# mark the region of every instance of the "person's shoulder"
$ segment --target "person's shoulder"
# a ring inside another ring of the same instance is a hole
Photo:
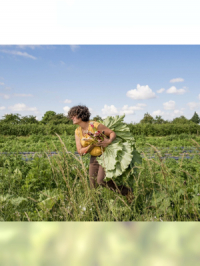
[[[95,121],[90,121],[90,124],[93,124],[96,129],[100,124],[99,122]]]
[[[75,131],[75,133],[78,137],[78,135],[80,128],[81,127],[77,127]]]

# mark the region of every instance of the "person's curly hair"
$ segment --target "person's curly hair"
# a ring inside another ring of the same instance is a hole
[[[77,116],[77,118],[81,118],[81,120],[85,122],[89,121],[90,116],[91,114],[89,110],[86,106],[80,105],[76,106],[75,106],[71,108],[68,112],[68,117],[70,120],[73,116]]]

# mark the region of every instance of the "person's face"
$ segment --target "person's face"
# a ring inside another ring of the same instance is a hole
[[[77,116],[72,116],[72,118],[71,118],[73,122],[73,124],[78,124],[83,120],[81,118],[77,118]]]

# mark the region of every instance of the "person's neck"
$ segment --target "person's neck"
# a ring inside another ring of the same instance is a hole
[[[84,122],[85,121],[81,121],[79,124],[79,125],[82,129],[83,130],[88,130],[89,125],[90,121]]]

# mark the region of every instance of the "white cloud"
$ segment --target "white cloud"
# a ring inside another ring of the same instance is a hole
[[[15,51],[11,50],[13,51],[9,50],[0,50],[1,52],[14,55],[22,56],[28,58],[32,58],[30,59],[36,60],[37,58],[25,52]]]
[[[193,102],[189,102],[187,105],[189,106],[190,110],[193,110],[199,107],[200,105],[200,103]]]
[[[142,107],[146,107],[147,105],[143,103],[138,103],[136,106]]]
[[[179,116],[183,115],[183,111],[181,110],[174,110],[173,112],[174,116]]]
[[[127,96],[135,100],[139,100],[143,99],[141,100],[147,99],[156,98],[156,96],[154,92],[150,89],[148,85],[144,86],[140,86],[140,84],[137,84],[137,88],[129,91],[126,94]]]
[[[91,114],[91,116],[95,116],[95,110],[94,112],[93,108],[88,107],[89,110]]]
[[[15,106],[10,106],[9,109],[14,112],[26,111],[30,111],[33,112],[38,113],[38,109],[35,107],[29,107],[22,103],[18,103],[18,104],[13,105]]]
[[[165,114],[164,112],[160,110],[157,110],[152,112],[152,116],[161,116]]]
[[[169,100],[171,101],[169,101],[165,103],[163,103],[164,109],[167,110],[171,110],[175,109],[175,101]]]
[[[179,109],[176,109],[170,112],[166,112],[163,116],[164,119],[171,120],[177,117],[179,117],[183,115],[184,115],[184,113],[182,109],[178,110]]]
[[[70,110],[70,107],[66,106],[64,107],[63,108],[63,109],[66,115],[67,115],[69,110]]]
[[[6,94],[0,93],[0,97],[1,96],[5,99],[9,99],[10,97],[10,95]]]
[[[125,105],[121,108],[123,109],[119,112],[121,116],[122,115],[124,114],[127,115],[134,114],[134,106],[127,107],[129,106],[127,105]]]
[[[0,86],[1,84],[2,86],[6,84],[2,83],[4,82],[0,82]]]
[[[5,108],[5,106],[0,106],[0,110],[4,110]]]
[[[0,97],[1,95],[4,99],[8,99],[12,97],[33,97],[33,95],[31,94],[10,94],[12,95],[0,93]]]
[[[31,94],[13,94],[14,97],[33,97],[33,95]]]
[[[105,117],[106,116],[118,115],[118,111],[116,107],[113,105],[110,106],[104,105],[104,108],[102,109],[102,113]]]
[[[198,97],[200,101],[200,93],[198,96]]]
[[[174,86],[173,86],[169,88],[166,92],[170,94],[177,94],[178,95],[183,94],[187,91],[184,89],[178,89]]]
[[[171,83],[179,82],[183,82],[185,80],[182,78],[173,78],[175,79],[171,79],[170,82]]]
[[[130,114],[134,114],[134,111],[137,110],[143,110],[144,108],[145,106],[146,108],[146,104],[139,103],[135,106],[131,106],[129,107],[128,105],[124,105],[120,111],[119,112],[120,115],[123,115],[125,113],[126,115]]]
[[[124,115],[122,114],[129,115],[133,115],[135,110],[143,110],[146,105],[147,104],[140,104],[140,103],[135,106],[131,106],[125,105],[119,110],[113,105],[109,106],[108,105],[104,105],[104,108],[102,110],[103,118],[105,118],[107,116]]]
[[[68,99],[64,100],[64,103],[71,103],[72,101]]]
[[[78,45],[70,45],[70,49],[74,52],[78,49],[79,49],[80,46]]]
[[[61,65],[66,65],[65,62],[61,61],[60,62]]]
[[[165,91],[165,90],[166,89],[162,88],[158,90],[157,89],[157,93],[161,93]]]
[[[130,108],[133,110],[143,110],[145,106],[146,108],[147,105],[142,103],[138,103],[137,105],[129,107]]]
[[[182,108],[179,110],[177,109],[169,111],[163,112],[165,113],[161,116],[166,120],[171,120],[177,117],[179,117],[183,115],[184,115],[184,108]]]

